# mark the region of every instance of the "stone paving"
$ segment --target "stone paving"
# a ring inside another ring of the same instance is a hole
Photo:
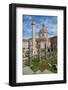
[[[25,67],[24,68],[23,74],[24,73],[26,75],[33,74],[34,72],[30,69],[31,68],[27,66]]]
[[[25,66],[24,69],[23,73],[24,75],[37,74],[47,74],[52,73],[52,72],[46,69],[42,72],[39,70],[35,72],[31,71],[33,70],[29,68],[31,67]]]

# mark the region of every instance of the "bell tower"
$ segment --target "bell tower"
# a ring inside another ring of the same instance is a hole
[[[42,24],[40,32],[40,38],[43,39],[47,39],[48,37],[47,30],[44,24]]]

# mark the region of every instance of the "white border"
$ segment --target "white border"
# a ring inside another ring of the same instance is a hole
[[[17,8],[16,11],[16,39],[17,37],[16,42],[16,82],[19,83],[28,82],[32,82],[36,81],[34,82],[39,81],[50,81],[59,80],[63,80],[63,11],[61,10],[54,10],[44,9],[46,10],[42,9],[37,9],[23,8]],[[47,15],[50,16],[48,15],[53,16],[58,16],[58,21],[57,19],[58,23],[58,29],[57,27],[58,33],[58,59],[57,57],[58,63],[58,73],[56,74],[47,74],[33,75],[22,75],[22,66],[23,68],[22,63],[22,46],[23,48],[22,41],[22,31],[23,25],[22,20],[23,20],[22,16],[23,14],[34,15],[45,15],[43,16]]]

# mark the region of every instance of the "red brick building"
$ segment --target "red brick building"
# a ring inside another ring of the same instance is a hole
[[[53,50],[57,48],[57,36],[52,37],[50,38],[51,46],[51,47]]]

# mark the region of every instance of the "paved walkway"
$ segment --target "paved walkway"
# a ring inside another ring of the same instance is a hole
[[[24,68],[24,73],[23,71],[24,75],[37,74],[47,74],[52,73],[52,72],[46,69],[42,72],[39,70],[37,72],[33,72],[31,68],[30,70],[30,67],[26,66]]]
[[[25,67],[24,68],[24,72],[22,72],[26,75],[33,74],[34,72],[30,69],[31,68],[27,66]]]
[[[46,69],[41,73],[46,74],[52,73],[52,72]]]

